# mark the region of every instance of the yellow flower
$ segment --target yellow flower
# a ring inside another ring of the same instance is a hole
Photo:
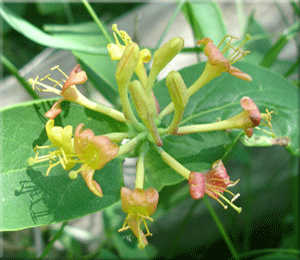
[[[74,139],[74,147],[76,156],[79,158],[82,164],[81,168],[76,171],[70,171],[70,178],[76,178],[78,173],[80,172],[90,190],[99,197],[103,197],[103,194],[99,184],[93,179],[93,177],[95,170],[99,170],[103,168],[105,164],[112,160],[118,153],[120,147],[116,144],[112,143],[108,137],[104,136],[95,136],[94,132],[90,129],[86,129],[82,131],[84,124],[80,123],[75,130]]]
[[[52,147],[57,147],[56,151],[49,152],[49,155],[38,156],[38,151],[33,159],[31,156],[28,161],[28,163],[31,167],[34,164],[45,161],[49,161],[49,166],[46,175],[48,175],[51,169],[60,164],[61,164],[64,169],[68,171],[76,164],[74,146],[72,135],[73,128],[71,125],[65,126],[67,127],[54,126],[54,120],[50,118],[47,122],[45,127],[47,135],[52,145],[46,146],[36,146],[34,151],[42,149],[46,149]],[[52,161],[58,159],[53,165]]]
[[[145,247],[148,243],[146,237],[152,235],[149,230],[145,219],[152,221],[154,220],[150,217],[155,211],[158,203],[159,195],[157,191],[153,188],[148,188],[146,191],[142,189],[138,188],[132,191],[128,188],[124,187],[121,190],[121,195],[122,209],[127,215],[123,225],[123,227],[117,231],[121,232],[130,228],[139,241],[138,246],[141,249]],[[141,229],[141,223],[143,222],[147,232],[145,235]]]

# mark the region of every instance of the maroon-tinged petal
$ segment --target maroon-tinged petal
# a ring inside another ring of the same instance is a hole
[[[62,112],[62,110],[60,104],[61,102],[65,100],[64,98],[54,103],[49,111],[46,112],[44,116],[49,118],[50,119],[56,119],[54,118]]]
[[[252,100],[251,98],[247,97],[243,97],[240,101],[241,105],[243,109],[249,111],[249,116],[253,124],[252,127],[259,125],[262,118],[261,114],[256,105]]]
[[[86,183],[86,184],[91,191],[96,195],[100,197],[103,197],[103,193],[101,188],[99,184],[93,179],[93,177],[95,170],[90,168],[87,168],[82,171],[81,172],[82,176]],[[86,167],[84,164],[82,167]]]
[[[215,65],[223,67],[226,71],[229,71],[230,69],[230,64],[228,60],[228,59],[225,58],[220,50],[214,45],[212,40],[209,38],[203,38],[202,40],[198,41],[197,42],[198,46],[200,44],[205,44],[204,53],[208,58],[208,60],[211,65]]]
[[[191,172],[189,176],[189,181],[190,189],[189,187],[190,193],[193,199],[199,199],[203,197],[205,192],[205,181],[204,176],[202,173],[198,172]]]
[[[63,86],[62,93],[66,91],[70,86],[78,84],[82,84],[86,82],[87,78],[88,79],[85,71],[81,70],[81,68],[79,64],[71,71],[71,72],[68,78]]]

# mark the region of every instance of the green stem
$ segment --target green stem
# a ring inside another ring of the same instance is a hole
[[[138,123],[138,121],[133,112],[129,101],[128,94],[128,84],[124,85],[126,86],[119,87],[119,91],[122,105],[124,114],[128,121]]]
[[[137,135],[137,136],[125,144],[121,146],[120,145],[119,151],[116,157],[120,156],[126,153],[132,151],[130,150],[134,149],[137,144],[144,139],[145,139],[148,133],[146,132],[144,132]]]
[[[189,170],[186,168],[180,163],[167,153],[161,148],[158,148],[158,152],[159,152],[164,162],[167,164],[177,172],[181,175],[188,180],[189,178],[190,170]]]
[[[29,83],[23,78],[19,75],[18,70],[4,55],[1,55],[1,62],[17,79],[24,88],[30,95],[33,99],[40,99],[39,95],[34,91]]]
[[[248,125],[252,123],[251,122],[247,120],[247,115],[248,111],[244,111],[237,115],[229,119],[213,123],[204,124],[192,125],[187,126],[179,127],[176,133],[176,134],[181,135],[195,133],[212,131],[223,130],[231,129],[236,128],[240,129],[241,128],[247,128],[252,127]]]
[[[65,222],[63,222],[61,228],[59,230],[48,244],[47,246],[40,257],[37,259],[39,260],[44,258],[49,252],[52,248],[55,241],[62,235],[64,227],[67,225],[67,221]]]
[[[126,122],[127,120],[124,115],[124,114],[112,108],[107,107],[103,105],[96,103],[88,99],[79,92],[76,100],[73,101],[85,107],[98,112],[102,113],[111,117],[117,120],[122,122]]]
[[[98,26],[109,43],[112,43],[113,41],[107,32],[107,29],[106,31],[105,27],[97,16],[93,9],[87,0],[82,0],[82,1],[86,8],[89,13],[95,22]]]
[[[209,211],[217,226],[220,232],[223,237],[224,240],[228,247],[231,252],[232,255],[234,259],[239,259],[239,256],[233,245],[222,224],[220,220],[214,210],[210,203],[207,199],[207,196],[204,196],[203,198],[204,202],[206,205]]]
[[[129,133],[120,133],[116,132],[118,133],[111,133],[103,135],[106,136],[113,142],[118,143],[120,143],[123,139],[128,138],[129,138]]]
[[[143,189],[144,181],[144,176],[145,172],[144,165],[144,159],[147,152],[149,146],[149,142],[145,141],[141,148],[141,151],[138,157],[137,164],[137,170],[135,184],[135,188],[138,188]]]

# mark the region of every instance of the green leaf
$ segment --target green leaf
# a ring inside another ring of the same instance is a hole
[[[191,97],[188,105],[183,116],[182,125],[209,123],[229,118],[241,112],[240,99],[244,96],[249,96],[257,105],[260,111],[264,113],[266,108],[273,112],[272,119],[273,130],[277,137],[287,137],[289,141],[286,148],[292,155],[299,155],[299,144],[298,133],[299,129],[298,110],[298,104],[299,90],[287,80],[271,71],[249,63],[239,62],[236,67],[252,76],[253,80],[252,82],[243,81],[225,73],[212,81]],[[219,131],[204,133],[199,133],[182,136],[169,136],[163,139],[163,144],[162,148],[191,171],[203,171],[209,169],[214,161],[225,158],[239,138],[247,146],[270,146],[281,142],[285,144],[286,139],[274,139],[269,135],[255,128],[253,136],[250,139],[246,137],[242,130],[233,130],[229,133],[225,131]],[[166,185],[171,185],[179,182],[183,180],[181,176],[164,163],[161,158],[153,148],[146,156],[145,169],[146,167],[145,182],[145,187],[153,187],[159,190]],[[206,63],[200,63],[186,68],[179,70],[188,88],[194,83],[201,74]],[[165,79],[155,84],[154,91],[161,108],[164,108],[171,101],[165,84]],[[162,123],[163,126],[168,126],[171,122],[173,114],[165,117]],[[266,126],[261,126],[262,129],[269,130]]]
[[[45,33],[25,20],[19,17],[10,10],[3,3],[0,7],[0,13],[6,22],[17,31],[22,34],[26,37],[35,42],[42,45],[55,48],[74,50],[81,51],[89,53],[106,54],[108,53],[106,48],[102,47],[96,47],[86,43],[82,44],[75,41],[72,41],[49,35],[49,34]]]
[[[1,213],[0,230],[16,230],[59,222],[81,217],[105,208],[119,200],[120,189],[123,184],[122,167],[122,162],[117,158],[108,163],[101,171],[96,171],[94,178],[101,186],[104,196],[100,198],[93,194],[87,187],[80,174],[76,180],[69,179],[68,174],[60,165],[52,169],[49,176],[44,176],[48,167],[48,162],[36,164],[29,168],[27,162],[29,157],[34,156],[33,148],[37,145],[41,146],[50,144],[45,131],[46,118],[42,115],[49,110],[55,100],[41,100],[36,101],[20,104],[0,110],[0,164],[1,200],[0,209]],[[55,120],[56,125],[66,126],[70,124],[74,128],[80,123],[85,123],[84,129],[89,128],[99,135],[115,131],[126,131],[125,125],[109,117],[64,100],[62,104],[63,112]],[[49,150],[40,152],[45,155]]]
[[[255,11],[253,10],[249,16],[247,22],[245,30],[242,38],[245,38],[248,33],[251,37],[251,41],[250,39],[245,45],[245,49],[251,51],[251,55],[247,55],[245,58],[246,61],[248,57],[250,60],[253,56],[253,53],[266,54],[271,49],[272,45],[271,39],[269,35],[265,29],[262,26],[255,18]],[[256,62],[258,63],[257,59]]]
[[[217,4],[213,2],[187,2],[182,6],[182,11],[185,17],[191,26],[193,30],[194,36],[197,41],[205,37],[211,38],[214,42],[214,43],[218,45],[227,33],[227,32],[223,17]]]
[[[276,42],[265,56],[261,62],[260,61],[260,65],[265,67],[268,68],[272,65],[283,48],[285,47],[288,42],[298,35],[299,30],[300,26],[300,21],[296,21],[294,24],[285,30]]]

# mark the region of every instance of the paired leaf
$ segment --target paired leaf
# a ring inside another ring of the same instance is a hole
[[[98,198],[88,189],[80,174],[76,180],[69,179],[68,174],[61,166],[54,167],[48,176],[44,176],[48,167],[48,162],[37,164],[29,168],[27,162],[29,157],[34,156],[33,148],[37,145],[50,145],[45,130],[46,118],[42,115],[48,111],[55,100],[44,100],[20,104],[0,110],[0,166],[1,200],[0,209],[1,213],[0,230],[16,230],[74,219],[100,210],[116,202],[120,197],[119,193],[123,184],[122,163],[117,157],[109,163],[100,171],[96,171],[94,178],[100,185],[104,194],[103,198]],[[111,118],[72,103],[64,101],[62,105],[63,111],[55,121],[56,125],[66,126],[70,124],[74,128],[80,123],[85,123],[85,128],[90,128],[98,135],[111,132],[126,131],[126,125]],[[39,153],[46,154],[49,150]]]
[[[298,102],[299,90],[292,84],[282,77],[268,70],[249,63],[239,62],[237,67],[252,76],[253,82],[246,82],[225,73],[208,84],[191,97],[188,105],[183,116],[182,125],[209,123],[229,118],[241,112],[240,99],[244,96],[249,96],[257,105],[260,111],[264,113],[266,108],[273,112],[272,119],[273,130],[277,137],[283,139],[275,139],[271,136],[257,129],[254,130],[254,134],[250,139],[246,137],[242,130],[233,130],[229,133],[225,131],[219,131],[207,133],[199,133],[182,136],[169,136],[163,139],[163,148],[171,155],[186,167],[193,171],[201,171],[209,169],[214,161],[226,157],[235,143],[239,138],[246,146],[269,146],[277,144],[286,145],[287,150],[294,155],[299,155],[299,144],[298,133],[299,129],[298,112]],[[179,182],[184,179],[177,173],[164,163],[155,150],[151,150],[146,156],[146,173],[145,177],[146,187],[153,187],[159,190],[166,185],[171,185]],[[188,88],[194,83],[201,74],[206,63],[202,63],[179,70]],[[157,99],[160,105],[162,109],[171,101],[165,84],[165,79],[155,84],[154,91]],[[172,114],[167,116],[162,123],[166,128],[171,122],[172,118]],[[265,130],[270,131],[267,126],[260,126]]]

